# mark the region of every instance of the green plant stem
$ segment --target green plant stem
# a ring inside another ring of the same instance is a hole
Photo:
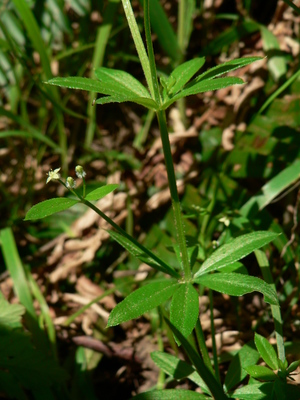
[[[138,26],[135,19],[131,5],[130,0],[122,0],[124,10],[128,23],[135,45],[142,67],[147,83],[150,92],[153,99],[155,98],[153,85],[151,75],[149,61],[139,30]]]
[[[156,70],[155,59],[151,35],[150,15],[149,8],[149,0],[144,0],[144,23],[146,40],[147,46],[150,69],[152,84],[154,91],[154,98],[157,103],[160,104],[160,96],[157,75]]]
[[[277,345],[278,356],[280,360],[284,362],[285,358],[285,350],[284,346],[282,320],[281,314],[279,306],[271,305],[271,311],[273,316],[275,328],[275,332]],[[269,263],[267,258],[264,252],[260,250],[255,250],[255,254],[263,276],[264,280],[273,287],[276,292],[276,287],[273,281],[273,278],[270,269]]]
[[[300,14],[300,8],[295,5],[292,1],[288,0],[284,0],[284,2],[290,6],[292,8],[298,13],[299,16]]]
[[[57,180],[66,187],[71,192],[77,197],[81,200],[82,203],[86,205],[94,211],[100,216],[109,224],[120,234],[131,242],[141,250],[147,255],[159,264],[163,266],[169,271],[170,267],[157,257],[156,258],[155,254],[142,245],[119,226],[111,219],[105,214],[90,202],[77,193],[72,189],[69,189],[61,179]],[[173,271],[173,277],[178,278],[180,278],[180,275],[175,271]]]
[[[167,324],[169,325],[175,335],[181,342],[183,348],[187,354],[190,360],[205,383],[209,389],[214,399],[219,400],[228,399],[228,396],[224,392],[223,388],[217,381],[211,369],[207,367],[193,346],[189,342],[173,324],[167,319],[165,319]]]
[[[215,376],[218,382],[221,383],[219,367],[217,353],[216,345],[215,332],[214,318],[213,311],[213,292],[210,288],[209,291],[209,300],[210,312],[211,328],[212,346],[213,350],[214,368],[215,372]]]
[[[208,352],[207,347],[205,343],[205,339],[200,320],[199,318],[198,320],[195,327],[196,336],[198,344],[203,360],[204,363],[209,370],[214,374],[214,373],[211,362]]]
[[[217,192],[219,184],[218,180],[215,184],[214,190],[213,191],[212,198],[206,210],[207,212],[207,214],[203,217],[203,221],[201,226],[200,237],[200,242],[204,249],[205,247],[205,240],[206,230],[208,225],[211,218],[212,212],[214,208],[216,201]]]
[[[86,182],[84,177],[82,178],[83,186],[82,197],[85,198],[86,194]]]
[[[191,280],[191,272],[185,238],[179,198],[177,188],[174,168],[171,150],[166,121],[165,112],[160,110],[156,113],[159,124],[163,148],[164,156],[166,164],[169,185],[171,196],[174,215],[175,226],[177,237],[177,242],[179,247],[181,259],[181,268],[184,272],[184,276],[186,280]],[[144,0],[144,12],[145,30],[150,68],[152,83],[154,90],[154,100],[159,104],[161,103],[156,70],[155,61],[151,36],[149,9],[149,0]]]
[[[165,384],[166,378],[166,377],[165,373],[161,368],[159,374],[157,381],[156,389],[161,390],[163,389]],[[162,337],[161,328],[158,328],[156,334],[157,338],[158,350],[162,352],[164,351],[164,346]]]
[[[179,247],[181,260],[181,268],[184,272],[184,276],[187,281],[191,279],[191,272],[185,238],[179,198],[177,188],[174,168],[168,131],[167,128],[165,113],[163,110],[158,110],[156,113],[159,124],[164,156],[167,170],[169,186],[170,190],[174,215],[175,226],[177,238],[177,242]],[[160,104],[160,96],[156,71],[155,61],[151,36],[149,9],[149,0],[144,0],[144,12],[145,30],[150,68],[152,83],[154,90],[154,98],[157,103]]]
[[[166,121],[165,112],[162,110],[160,110],[156,113],[159,124],[162,143],[164,156],[167,170],[169,186],[172,202],[177,240],[180,252],[181,262],[182,263],[181,267],[184,272],[184,276],[187,281],[191,279],[191,272],[186,244],[180,203],[177,188],[174,168],[169,137]]]

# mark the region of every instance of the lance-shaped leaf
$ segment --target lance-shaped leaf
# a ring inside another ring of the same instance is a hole
[[[263,294],[265,301],[271,304],[275,305],[279,305],[277,295],[275,291],[271,285],[266,283],[261,279],[256,277],[235,273],[216,273],[214,274],[209,274],[200,276],[195,279],[194,278],[194,282],[199,283],[205,286],[218,292],[230,295],[237,296],[241,296],[245,294],[257,291]]]
[[[113,90],[115,93],[124,94],[128,94],[135,95],[135,97],[140,97],[151,98],[151,97],[148,91],[140,82],[127,72],[120,70],[111,69],[103,67],[95,69],[95,75],[102,84],[105,87],[109,90]]]
[[[255,344],[258,351],[260,355],[265,362],[271,369],[276,370],[279,368],[278,365],[278,358],[274,349],[267,339],[260,335],[256,333],[255,334]]]
[[[41,219],[56,213],[66,210],[79,202],[79,200],[72,199],[66,198],[54,198],[49,200],[44,201],[33,206],[27,213],[24,220],[34,220]]]
[[[96,201],[101,199],[116,189],[117,189],[119,185],[115,184],[110,184],[103,186],[94,190],[86,195],[85,200],[92,201]]]
[[[218,270],[225,266],[233,263],[243,258],[249,254],[253,251],[267,244],[276,238],[279,235],[276,233],[265,231],[258,231],[240,236],[229,243],[224,245],[219,248],[207,259],[205,261],[199,271],[195,274],[194,278],[197,278],[202,275],[206,274],[211,271]]]
[[[162,260],[149,250],[145,248],[141,245],[139,243],[135,243],[135,241],[129,239],[114,231],[108,231],[108,232],[112,238],[118,242],[122,246],[131,254],[143,262],[155,269],[168,274],[176,278],[180,278],[180,275],[174,270],[170,267]]]
[[[273,397],[273,383],[269,382],[265,382],[265,383],[254,384],[250,385],[249,384],[240,388],[236,389],[232,395],[231,393],[231,398],[235,398],[239,400],[259,400],[272,399]]]
[[[151,283],[136,290],[128,296],[112,310],[109,317],[107,327],[114,326],[138,317],[158,306],[168,300],[178,288],[180,284],[175,279],[168,279],[163,281],[158,281]]]
[[[235,355],[232,360],[229,366],[225,379],[224,386],[228,392],[230,390],[244,379],[248,375],[244,368],[250,365],[255,365],[260,357],[258,352],[255,348],[253,341],[245,344]]]
[[[181,400],[202,400],[211,399],[211,398],[193,391],[182,389],[166,389],[162,390],[153,390],[139,394],[139,395],[133,397],[132,400],[172,400],[176,399]]]
[[[175,327],[181,332],[183,336],[187,338],[190,334],[194,328],[199,317],[199,298],[198,294],[196,290],[192,284],[187,283],[181,285],[181,287],[177,290],[172,299],[170,310],[170,320]]]
[[[174,94],[178,92],[199,70],[204,64],[205,62],[205,58],[203,57],[201,58],[196,58],[183,63],[173,70],[170,76],[169,80],[172,81],[173,78],[175,82],[174,84],[168,91],[169,94]]]
[[[198,385],[204,392],[209,393],[209,391],[206,385],[195,369],[189,364],[182,360],[177,357],[170,354],[159,351],[155,351],[151,353],[151,357],[157,366],[174,379],[179,380],[187,378]]]
[[[89,91],[106,95],[110,97],[105,97],[98,100],[98,104],[103,104],[113,102],[117,102],[132,101],[142,105],[148,108],[154,108],[158,105],[151,98],[150,94],[142,84],[129,74],[123,71],[115,70],[110,70],[106,68],[101,68],[95,71],[95,73],[102,81],[81,77],[57,77],[52,79],[47,82],[49,84],[67,88]]]
[[[240,58],[229,61],[216,66],[206,71],[200,75],[195,78],[193,82],[197,83],[201,81],[215,78],[221,75],[232,71],[250,64],[251,63],[260,60],[262,60],[262,57],[243,57],[245,58]]]
[[[271,370],[265,366],[253,365],[245,368],[245,369],[249,375],[255,379],[258,379],[266,381],[274,381],[277,379],[277,375]]]
[[[97,99],[95,103],[103,105],[104,104],[113,103],[132,102],[143,106],[149,109],[153,110],[157,110],[160,106],[153,100],[148,98],[142,97],[138,97],[132,94],[127,95],[127,96],[122,93],[121,95],[117,94],[110,96],[100,97],[102,98]]]
[[[213,80],[207,80],[196,83],[191,83],[187,85],[184,89],[163,104],[163,109],[167,108],[173,103],[181,98],[200,93],[221,89],[232,85],[239,84],[244,84],[244,81],[242,79],[234,77],[227,77],[225,78],[220,78]]]
[[[107,95],[113,95],[118,93],[111,89],[106,87],[100,82],[94,79],[82,77],[70,76],[72,77],[57,77],[50,80],[45,83],[66,88],[82,90],[99,93]]]

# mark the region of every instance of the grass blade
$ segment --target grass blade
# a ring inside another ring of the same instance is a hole
[[[13,280],[14,284],[14,289],[20,301],[24,306],[32,318],[36,319],[37,317],[33,304],[33,300],[31,295],[22,263],[20,258],[18,252],[14,238],[11,228],[6,228],[0,231],[0,237],[3,255],[6,266]]]
[[[92,71],[90,77],[93,79],[95,76],[94,70],[102,65],[106,48],[108,42],[114,19],[120,0],[109,0],[105,9],[103,17],[103,21],[97,30],[97,33],[95,47],[93,55],[91,70]],[[89,118],[86,131],[85,144],[86,148],[90,147],[94,137],[94,133],[96,128],[96,109],[93,105],[94,100],[96,96],[94,92],[90,92],[89,99],[87,110],[87,114]]]
[[[182,53],[178,44],[177,37],[159,1],[157,0],[151,0],[150,9],[149,8],[150,14],[151,26],[153,30],[156,34],[159,42],[161,46],[167,54],[171,57],[173,61],[179,61],[182,57]],[[140,3],[143,7],[143,0],[140,0]]]
[[[19,130],[11,130],[7,131],[4,131],[0,132],[0,139],[14,137],[22,137],[28,139],[35,139],[46,144],[53,149],[60,153],[62,151],[61,150],[57,144],[48,137],[37,131],[30,132]]]

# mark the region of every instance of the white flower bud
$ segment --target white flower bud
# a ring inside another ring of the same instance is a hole
[[[78,165],[77,165],[75,169],[76,174],[78,178],[84,178],[86,176],[86,172],[84,170],[82,166]]]
[[[66,185],[68,189],[74,189],[76,186],[76,182],[72,177],[68,177],[66,180]]]

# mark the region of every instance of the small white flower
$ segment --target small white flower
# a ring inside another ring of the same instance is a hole
[[[212,243],[212,244],[213,249],[217,249],[215,248],[219,247],[219,242],[217,240],[213,240]]]
[[[76,186],[76,182],[72,177],[68,177],[66,180],[66,185],[68,189],[74,189]]]
[[[84,170],[82,166],[78,165],[75,167],[75,171],[78,178],[84,178],[86,176],[86,172]]]
[[[59,172],[61,168],[58,168],[53,171],[54,170],[50,170],[48,173],[48,177],[46,181],[46,184],[52,180],[56,180],[60,179],[60,175]]]
[[[230,224],[230,221],[228,217],[225,216],[221,218],[220,217],[219,222],[223,223],[227,228]]]

